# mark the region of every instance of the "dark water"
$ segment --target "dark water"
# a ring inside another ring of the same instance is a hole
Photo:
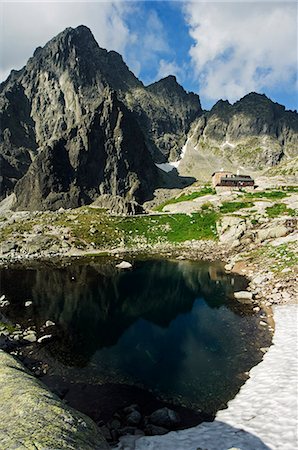
[[[26,325],[34,324],[39,328],[48,318],[57,324],[54,339],[43,347],[56,363],[51,371],[69,379],[73,382],[98,383],[107,382],[133,384],[152,391],[162,398],[208,412],[215,412],[234,396],[243,382],[243,373],[260,361],[260,353],[255,348],[269,344],[270,338],[259,324],[259,319],[252,310],[252,306],[242,305],[232,299],[233,291],[245,288],[245,280],[225,273],[220,265],[200,262],[172,261],[157,260],[135,261],[133,270],[122,272],[115,269],[115,263],[105,260],[59,268],[1,270],[1,294],[5,293],[12,303],[10,314],[14,320]],[[24,307],[25,300],[33,300],[33,306],[29,308]]]

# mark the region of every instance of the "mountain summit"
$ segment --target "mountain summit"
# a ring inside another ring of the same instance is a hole
[[[11,72],[7,80],[0,85],[0,167],[1,199],[14,191],[16,195],[16,207],[24,209],[56,209],[62,207],[74,207],[92,202],[103,194],[120,196],[127,200],[142,202],[151,196],[160,179],[160,173],[155,164],[179,159],[182,148],[187,140],[185,156],[178,170],[183,174],[208,177],[216,168],[244,165],[252,170],[274,165],[297,154],[298,132],[297,113],[287,111],[263,95],[251,93],[233,105],[225,101],[219,101],[210,112],[203,112],[198,94],[186,92],[173,75],[146,86],[132,73],[118,53],[100,48],[89,29],[83,25],[74,29],[68,28],[49,41],[43,48],[38,47],[23,69]]]
[[[171,98],[162,97],[161,92],[154,93],[135,77],[118,53],[100,48],[88,27],[80,26],[74,29],[68,28],[48,42],[43,48],[37,48],[25,67],[19,71],[13,71],[8,78],[0,87],[0,110],[1,130],[0,153],[2,198],[15,189],[18,208],[43,209],[56,209],[60,207],[74,207],[91,202],[102,194],[117,195],[142,202],[151,195],[158,178],[158,171],[151,157],[155,155],[159,159],[166,158],[179,139],[183,141],[193,119],[201,113],[199,98],[193,94],[189,95],[177,84],[177,93]],[[191,112],[182,123],[183,107]]]

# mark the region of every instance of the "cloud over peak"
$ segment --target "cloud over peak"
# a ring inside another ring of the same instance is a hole
[[[200,87],[200,92],[209,99],[226,98],[233,101],[250,91],[261,91],[267,88],[273,88],[288,83],[295,78],[297,69],[297,5],[293,3],[261,2],[263,3],[236,2],[232,3],[186,3],[184,9],[189,31],[194,43],[190,50],[190,54],[196,78]]]

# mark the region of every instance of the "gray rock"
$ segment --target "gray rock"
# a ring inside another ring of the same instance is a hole
[[[136,410],[131,412],[127,415],[126,420],[127,424],[132,425],[136,425],[137,427],[141,421],[142,417],[139,411]]]
[[[251,292],[247,291],[237,291],[239,292],[234,292],[234,297],[237,299],[242,300],[240,299],[247,300],[252,300],[253,296],[253,294]]]
[[[257,231],[257,239],[255,239],[259,242],[262,242],[268,239],[272,239],[282,237],[287,235],[290,231],[287,226],[283,225],[275,225],[267,228],[261,229]]]
[[[161,427],[170,428],[177,426],[180,422],[180,418],[177,412],[174,411],[166,407],[164,407],[153,412],[148,418],[148,419],[150,423]]]
[[[0,350],[0,389],[1,393],[0,412],[0,425],[1,449],[26,448],[51,449],[62,449],[107,450],[110,448],[99,430],[91,419],[65,405],[57,396],[53,394],[38,380],[27,372],[23,365],[11,356]]]
[[[0,247],[0,250],[2,254],[6,254],[17,248],[17,244],[13,242],[3,242]]]
[[[163,435],[169,432],[169,430],[163,427],[151,424],[148,424],[145,428],[144,430],[146,435],[152,436],[157,435]]]

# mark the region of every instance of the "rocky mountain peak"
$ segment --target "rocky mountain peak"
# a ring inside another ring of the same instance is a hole
[[[197,102],[198,109],[202,109],[201,108],[200,100],[198,95],[191,92],[188,93],[178,82],[174,75],[170,75],[164,78],[163,78],[158,81],[153,83],[145,88],[149,91],[156,94],[162,94],[179,97],[184,99],[185,98],[191,99],[195,102]]]

